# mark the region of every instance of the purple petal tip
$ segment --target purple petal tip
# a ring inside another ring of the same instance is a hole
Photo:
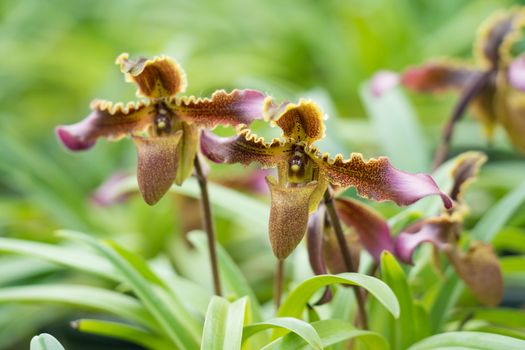
[[[67,126],[58,126],[55,130],[57,136],[63,144],[64,146],[73,151],[77,151],[86,150],[92,147],[95,143],[95,141],[84,141],[78,138],[74,133],[69,130]]]
[[[382,70],[378,72],[372,77],[370,85],[371,92],[373,96],[378,98],[382,96],[386,92],[387,92],[399,84],[400,80],[399,75],[391,71]]]

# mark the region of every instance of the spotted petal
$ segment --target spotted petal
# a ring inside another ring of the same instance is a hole
[[[346,198],[338,198],[336,201],[336,206],[339,216],[344,223],[355,230],[359,236],[360,241],[370,254],[379,262],[381,254],[384,250],[394,252],[394,243],[389,226],[382,216],[370,207],[364,205],[354,200]]]
[[[177,148],[183,132],[180,130],[173,135],[165,137],[154,137],[150,138],[134,137],[134,141],[136,146],[138,159],[137,174],[138,182],[140,191],[145,201],[150,205],[155,204],[169,189],[172,185],[176,177],[178,164],[178,155]]]
[[[99,137],[103,137],[113,140],[117,140],[129,134],[136,134],[145,131],[153,122],[156,111],[154,106],[142,102],[134,103],[129,103],[125,107],[122,103],[114,104],[108,101],[98,100],[94,100],[91,104],[92,113],[80,122],[70,125],[57,127],[56,131],[57,135],[64,145],[71,150],[76,151],[88,149],[93,146]]]
[[[482,242],[474,242],[466,253],[461,252],[457,247],[452,247],[448,252],[449,259],[454,266],[456,271],[479,301],[483,304],[489,306],[497,306],[501,301],[503,295],[504,287],[503,277],[499,261],[490,244]]]
[[[390,200],[394,201],[397,205],[406,205],[411,204],[426,196],[435,195],[440,195],[446,208],[452,207],[452,202],[448,196],[439,190],[437,185],[430,175],[421,173],[417,174],[413,174],[401,171],[393,167],[385,156],[377,159],[364,160],[361,154],[353,153],[349,159],[345,161],[340,154],[332,160],[327,153],[320,156],[316,149],[312,148],[308,150],[310,157],[316,161],[330,179],[332,184],[338,185],[344,187],[355,187],[359,195],[371,199],[379,201]]]
[[[262,119],[273,111],[274,107],[271,98],[261,92],[254,90],[234,90],[229,93],[223,90],[219,90],[212,94],[211,98],[198,98],[191,96],[171,99],[168,104],[174,112],[176,116],[185,121],[207,128],[212,128],[218,125],[230,125],[249,124],[256,119]]]
[[[433,61],[422,65],[407,69],[401,76],[401,84],[407,88],[414,91],[429,93],[441,92],[447,90],[459,90],[465,88],[482,74],[482,72],[468,66],[450,61]]]
[[[309,199],[318,184],[315,181],[301,186],[290,187],[280,186],[275,179],[270,176],[266,178],[271,194],[271,204],[269,228],[270,241],[274,255],[280,260],[286,259],[300,242],[306,233],[309,214]]]
[[[116,63],[120,65],[121,70],[125,75],[126,81],[136,83],[138,86],[137,94],[145,97],[154,98],[167,98],[185,90],[187,85],[186,76],[184,72],[177,62],[167,56],[156,57],[152,59],[148,59],[141,57],[135,60],[130,60],[128,53],[123,53],[117,58]]]
[[[289,157],[292,148],[290,144],[280,142],[277,138],[270,143],[266,143],[263,138],[254,134],[246,127],[240,127],[238,130],[238,136],[228,137],[219,137],[208,131],[203,131],[201,135],[201,152],[212,161],[218,163],[229,163],[227,164],[238,163],[246,165],[256,161],[264,167],[268,167],[273,166]]]
[[[293,140],[296,142],[304,141],[309,144],[324,137],[325,129],[323,118],[323,114],[318,106],[313,101],[305,100],[300,100],[298,104],[287,104],[283,109],[282,113],[273,120],[272,123],[280,127],[283,131],[283,137],[289,140]]]
[[[499,107],[502,107],[498,114],[499,122],[502,124],[516,149],[525,155],[525,137],[523,137],[525,130],[525,95],[523,92],[513,89],[509,86],[499,86],[498,95]]]

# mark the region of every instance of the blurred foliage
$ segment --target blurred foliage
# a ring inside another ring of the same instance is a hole
[[[113,60],[122,52],[147,56],[166,54],[176,58],[187,71],[190,94],[208,95],[217,88],[259,88],[279,98],[295,100],[302,96],[315,98],[329,115],[327,137],[322,146],[333,153],[359,151],[366,155],[393,154],[418,168],[425,162],[411,163],[411,143],[403,142],[405,148],[392,149],[399,134],[377,129],[377,119],[368,120],[358,93],[360,85],[380,68],[398,70],[436,56],[468,57],[478,24],[496,9],[521,2],[508,0],[469,1],[465,0],[370,0],[284,1],[223,0],[130,1],[2,0],[0,4],[0,129],[0,236],[54,242],[56,229],[74,229],[113,239],[148,258],[167,256],[178,272],[202,286],[209,287],[203,255],[193,249],[183,234],[199,220],[188,214],[195,212],[195,203],[179,194],[168,197],[151,209],[136,196],[121,205],[102,208],[93,204],[90,197],[96,187],[117,170],[133,168],[135,159],[130,141],[111,144],[101,141],[90,153],[68,154],[55,139],[53,129],[58,124],[75,122],[87,114],[89,101],[95,97],[126,101],[134,99],[134,86],[125,83]],[[519,184],[525,172],[525,163],[511,149],[501,134],[491,148],[486,145],[478,127],[467,118],[461,123],[453,144],[453,152],[473,148],[489,152],[490,161],[467,199],[473,209],[468,229],[496,202]],[[219,240],[236,262],[261,302],[270,299],[273,262],[266,236],[266,226],[258,227],[228,212],[228,205],[239,209],[243,206],[223,201],[216,208]],[[5,305],[0,308],[0,348],[8,348],[18,342],[26,349],[29,337],[46,324],[68,320],[68,311],[50,307]],[[0,261],[3,271],[12,271],[0,279],[1,286],[15,286],[28,282],[81,282],[114,287],[110,284],[26,258],[7,256]],[[407,96],[414,110],[415,130],[423,136],[428,158],[433,152],[440,128],[455,100],[451,94],[437,97]],[[525,214],[522,206],[516,210],[502,234],[521,238],[525,231]],[[240,174],[241,167],[214,167],[211,175],[218,180]],[[294,277],[309,275],[300,250],[295,260],[303,259],[292,270]],[[516,285],[525,285],[522,272],[514,270],[512,260],[508,265]],[[388,217],[400,211],[388,204],[373,204]],[[514,247],[500,238],[498,249],[513,252]],[[200,263],[187,263],[198,255]],[[259,196],[263,207],[267,201],[266,196]]]

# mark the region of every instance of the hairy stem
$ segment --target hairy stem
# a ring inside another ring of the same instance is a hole
[[[341,224],[334,205],[334,199],[329,188],[328,188],[324,195],[325,203],[327,210],[329,221],[336,236],[343,258],[346,268],[350,272],[357,272],[357,269],[354,265],[351,258],[351,254],[345,238]],[[364,296],[359,287],[353,286],[355,297],[357,302],[359,319],[361,325],[363,329],[368,329],[368,322],[366,313]]]
[[[275,279],[274,290],[274,301],[276,310],[278,310],[280,306],[281,302],[282,292],[283,287],[284,269],[284,260],[278,259],[277,264]]]
[[[435,154],[432,169],[434,170],[440,166],[446,159],[449,149],[455,125],[463,116],[465,111],[469,104],[481,91],[486,85],[491,78],[493,71],[491,70],[484,73],[465,88],[459,100],[455,106],[452,115],[445,125],[442,134],[441,140]]]
[[[217,254],[216,241],[212,215],[208,192],[207,179],[202,169],[202,166],[198,155],[195,156],[194,165],[195,173],[201,192],[201,213],[203,225],[207,235],[209,251],[213,280],[215,294],[219,296],[222,294],[221,289],[221,285],[219,273]]]

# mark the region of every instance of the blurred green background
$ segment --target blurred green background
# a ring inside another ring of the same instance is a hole
[[[150,258],[169,250],[174,264],[188,273],[197,267],[184,267],[183,253],[171,250],[185,229],[179,211],[191,205],[177,197],[167,197],[151,209],[136,196],[124,204],[105,208],[96,207],[89,199],[96,187],[117,170],[134,170],[135,152],[129,140],[113,144],[101,141],[90,152],[75,154],[65,151],[54,137],[55,125],[76,122],[89,113],[89,101],[95,97],[123,101],[134,100],[135,86],[125,83],[114,61],[121,52],[129,52],[132,57],[165,54],[176,58],[187,72],[190,94],[207,96],[216,89],[257,88],[283,99],[297,100],[300,96],[310,96],[321,104],[329,115],[326,148],[333,153],[359,151],[371,156],[397,152],[386,148],[380,134],[368,119],[359,95],[359,86],[378,69],[401,70],[408,65],[417,64],[430,57],[452,56],[469,58],[477,26],[494,10],[521,2],[506,0],[441,0],[278,1],[224,0],[128,1],[0,0],[0,236],[52,241],[55,229],[66,228],[117,238]],[[239,229],[242,225],[226,215],[217,215],[220,240],[238,261],[263,300],[272,293],[267,282],[271,275],[272,264],[263,226],[255,237]],[[497,198],[519,181],[524,168],[515,158],[505,138],[499,135],[492,149],[495,158],[515,170],[510,173],[504,167],[492,168],[492,175],[483,177],[481,183],[491,184],[491,192],[480,194],[472,212],[478,216]],[[430,156],[438,140],[440,128],[455,100],[455,95],[410,96]],[[26,320],[18,313],[0,320],[0,348],[8,348],[46,323],[37,319]],[[468,118],[461,125],[454,143],[456,151],[463,148],[487,148],[477,125]],[[0,283],[22,283],[34,274],[0,277]],[[251,252],[259,252],[261,243],[266,249],[255,258]],[[412,154],[404,153],[409,168]],[[224,169],[219,167],[215,176],[220,177]],[[44,271],[38,275],[45,279],[49,278]],[[20,326],[5,329],[12,322]],[[12,264],[12,257],[1,257]],[[265,268],[261,261],[270,263]],[[388,205],[381,210],[389,212]]]

